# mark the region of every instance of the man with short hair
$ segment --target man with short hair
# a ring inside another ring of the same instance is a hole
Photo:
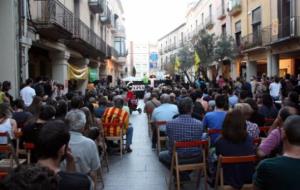
[[[191,117],[193,106],[193,102],[191,98],[185,96],[179,103],[179,109],[180,115],[173,120],[168,122],[166,126],[167,134],[169,142],[168,150],[160,152],[159,157],[160,161],[169,168],[171,161],[173,148],[175,141],[186,141],[201,140],[203,131],[202,125],[201,121],[195,119]],[[201,160],[201,153],[198,148],[185,148],[179,150],[179,154],[188,160],[181,160],[182,162],[191,163]]]
[[[265,190],[269,189],[276,190],[288,189],[291,190],[298,190],[300,186],[300,132],[300,116],[294,115],[287,118],[283,125],[284,145],[284,152],[283,156],[276,157],[269,159],[263,160],[258,166],[256,172],[254,176],[254,189],[259,190]]]
[[[60,178],[59,183],[59,189],[70,189],[83,190],[92,189],[92,185],[87,175],[82,174],[74,172],[75,170],[75,165],[73,156],[71,152],[68,148],[68,144],[70,139],[70,135],[68,130],[65,124],[61,121],[51,121],[46,124],[41,130],[37,142],[36,147],[38,154],[38,165],[48,168],[57,174]],[[60,163],[66,158],[66,171],[60,171]]]
[[[178,109],[179,108],[175,105],[170,103],[170,95],[166,94],[162,94],[160,98],[161,104],[161,105],[155,108],[152,113],[151,120],[152,122],[163,121],[168,121],[172,120],[174,116],[179,114]],[[152,138],[152,148],[154,148],[156,147],[157,139],[157,135],[153,135]],[[166,126],[164,125],[165,126],[160,126],[160,133],[163,135],[165,135],[166,131]],[[155,129],[153,134],[156,134],[156,127],[153,129]]]
[[[69,112],[68,112],[65,118],[66,123],[70,130],[70,134],[71,136],[69,144],[73,154],[76,166],[76,171],[82,173],[86,174],[92,177],[95,184],[96,182],[97,170],[100,169],[100,161],[97,147],[94,141],[87,137],[83,136],[84,129],[86,124],[86,117],[83,111],[76,109]]]
[[[223,122],[225,118],[226,114],[226,112],[225,110],[228,105],[228,100],[227,96],[223,95],[218,95],[215,100],[216,106],[215,110],[211,112],[206,113],[206,114],[203,120],[203,128],[206,129],[222,129]],[[214,134],[210,136],[213,144],[214,144],[216,139],[219,135],[218,134]]]
[[[31,79],[27,79],[26,81],[26,85],[25,87],[21,89],[20,94],[20,95],[24,102],[26,107],[29,107],[31,104],[33,100],[34,96],[36,96],[36,94],[35,90],[31,87],[33,83],[33,80]]]
[[[112,107],[106,108],[106,109],[103,115],[102,120],[103,123],[111,123],[115,122],[118,123],[122,123],[125,125],[123,126],[116,126],[117,128],[112,127],[108,129],[106,127],[105,130],[105,136],[119,136],[122,130],[123,134],[126,134],[126,151],[130,153],[133,150],[129,147],[132,143],[133,133],[133,128],[129,126],[129,115],[127,111],[123,109],[124,103],[123,97],[119,95],[114,97],[114,106]]]
[[[270,94],[272,97],[274,101],[279,100],[281,93],[281,89],[282,87],[278,77],[275,77],[274,81],[270,84],[269,88],[270,92]]]

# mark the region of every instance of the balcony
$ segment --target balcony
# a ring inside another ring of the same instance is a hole
[[[205,28],[209,30],[213,28],[214,24],[214,22],[212,20],[212,16],[210,16],[206,18],[205,21]]]
[[[104,9],[104,0],[88,0],[88,4],[91,11],[95,14],[99,13],[103,13]]]
[[[249,52],[255,50],[259,50],[266,47],[264,46],[270,43],[270,27],[266,27],[261,30],[257,32],[253,33],[250,34],[242,38],[240,47],[242,52]]]
[[[242,9],[241,2],[241,0],[230,0],[229,5],[228,11],[230,16],[236,16],[241,13]]]
[[[287,41],[296,38],[300,38],[300,16],[295,16],[293,17],[287,17],[281,20],[281,23],[273,25],[272,27],[271,34],[272,35],[271,39],[271,43],[275,43]]]
[[[226,16],[225,7],[222,5],[218,7],[217,10],[217,18],[220,20],[224,20],[222,19],[226,18]]]
[[[126,37],[126,31],[124,26],[119,24],[114,28],[115,29],[111,31],[113,32],[115,37]]]
[[[31,7],[32,18],[38,32],[41,36],[44,36],[53,40],[64,39],[71,39],[74,28],[73,21],[74,18],[72,12],[69,10],[61,3],[57,0],[38,0],[36,1],[32,1],[33,5]]]
[[[110,25],[111,27],[112,23],[112,14],[110,8],[107,7],[105,13],[102,14],[104,15],[100,15],[100,19],[101,23],[105,25]]]
[[[115,61],[121,65],[125,65],[126,61],[126,53],[120,53],[113,47],[111,47],[112,57]]]
[[[78,18],[74,19],[74,32],[73,39],[69,41],[68,45],[81,53],[86,56],[98,57],[100,56],[104,57],[106,53],[106,44],[103,39],[102,39],[92,30],[84,23]]]

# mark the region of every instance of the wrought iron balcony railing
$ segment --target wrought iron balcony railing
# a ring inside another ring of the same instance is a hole
[[[287,39],[298,37],[300,37],[300,16],[296,16],[292,17],[288,17],[281,19],[280,23],[271,25],[273,26],[270,32],[272,36],[272,42],[281,41]]]

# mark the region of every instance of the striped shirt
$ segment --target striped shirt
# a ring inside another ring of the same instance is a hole
[[[119,108],[113,107],[109,107],[111,108],[106,108],[104,113],[102,117],[102,123],[123,123],[124,125],[125,126],[120,126],[108,127],[104,127],[104,130],[105,136],[119,136],[121,131],[121,128],[123,128],[123,134],[125,134],[128,128],[129,119],[129,115],[128,114],[125,110]]]

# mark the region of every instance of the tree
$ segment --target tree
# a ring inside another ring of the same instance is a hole
[[[226,35],[222,35],[218,37],[214,48],[214,60],[218,63],[217,68],[217,73],[220,68],[221,64],[223,64],[223,62],[228,60],[230,61],[234,59],[237,56],[238,52],[237,46],[235,44],[234,39],[230,36]]]
[[[201,73],[204,78],[208,81],[209,80],[207,74],[208,68],[210,64],[214,61],[214,51],[215,43],[216,39],[214,34],[209,34],[205,29],[201,29],[198,34],[194,36],[192,41],[194,48],[195,52],[196,50],[201,60],[200,64],[199,65],[199,74]]]
[[[132,76],[135,77],[136,75],[136,70],[135,66],[133,66],[132,71]]]
[[[179,72],[182,72],[187,78],[190,83],[192,83],[191,78],[190,80],[190,75],[188,73],[189,70],[191,70],[194,64],[194,62],[193,55],[194,57],[193,49],[191,45],[186,45],[180,50],[179,51],[177,55],[177,58],[180,63],[179,70]]]

